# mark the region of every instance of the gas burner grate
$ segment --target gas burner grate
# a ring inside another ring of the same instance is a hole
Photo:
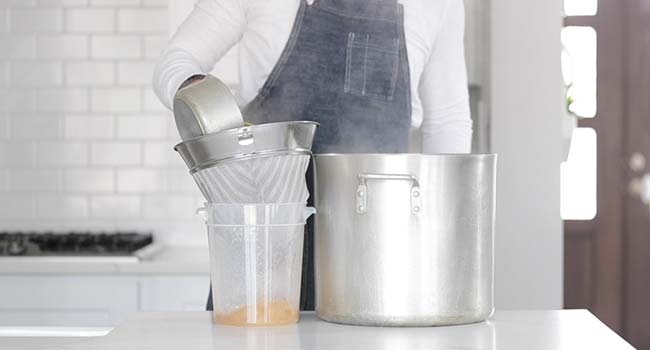
[[[86,232],[71,232],[65,233],[43,232],[0,232],[0,256],[131,256],[136,251],[153,243],[153,235],[149,233],[127,232],[102,232],[98,233]]]

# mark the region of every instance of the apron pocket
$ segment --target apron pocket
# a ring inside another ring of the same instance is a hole
[[[365,96],[379,98],[386,100],[392,100],[398,75],[399,53],[399,39],[374,37],[368,34],[350,33],[348,34],[344,92],[360,96]]]

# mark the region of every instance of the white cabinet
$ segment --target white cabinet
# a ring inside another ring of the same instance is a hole
[[[138,309],[138,291],[136,278],[107,276],[108,277],[84,276],[6,276],[0,277],[0,326],[101,326],[112,325],[123,320],[130,314]]]
[[[20,276],[10,275],[0,276],[0,326],[113,326],[123,321],[135,311],[163,311],[204,310],[209,288],[209,276],[205,275],[136,276],[130,275],[24,275]]]
[[[205,310],[209,289],[209,276],[153,276],[140,279],[140,311],[194,311]]]

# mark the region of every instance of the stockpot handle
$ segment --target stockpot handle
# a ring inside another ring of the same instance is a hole
[[[357,177],[359,182],[356,193],[356,210],[358,214],[363,214],[367,212],[367,182],[370,180],[385,180],[408,181],[412,183],[410,194],[411,210],[412,214],[419,214],[422,210],[422,206],[421,199],[422,195],[419,183],[416,177],[412,175],[398,174],[384,174],[362,173],[357,175]]]

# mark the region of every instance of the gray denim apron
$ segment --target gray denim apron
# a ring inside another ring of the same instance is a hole
[[[302,0],[291,35],[279,60],[256,98],[246,106],[243,113],[246,120],[256,124],[294,120],[306,120],[320,122],[313,148],[314,153],[398,153],[407,151],[411,117],[410,80],[403,21],[403,6],[396,0]],[[301,310],[314,310],[313,241],[313,223],[310,219],[307,226],[303,262],[303,278],[301,294]],[[308,185],[313,189],[311,168],[307,173]],[[213,309],[209,299],[207,309]]]

